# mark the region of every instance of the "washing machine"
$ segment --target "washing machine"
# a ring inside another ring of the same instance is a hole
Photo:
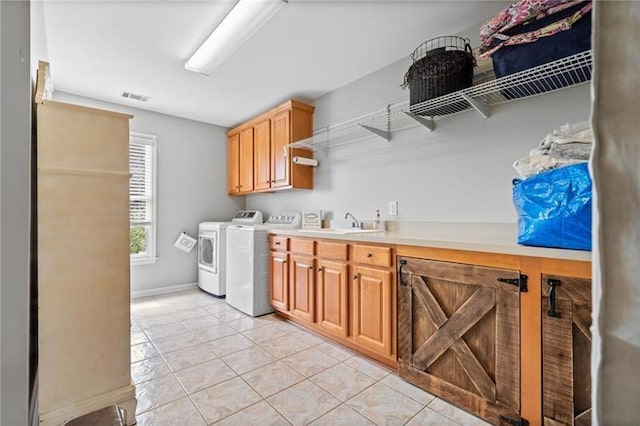
[[[274,312],[270,304],[269,259],[270,253],[268,241],[269,232],[273,229],[294,229],[300,227],[301,217],[299,213],[279,213],[271,216],[264,225],[231,224],[227,229],[227,291],[226,302],[235,308],[251,316],[258,316]]]
[[[200,288],[204,291],[216,297],[224,297],[226,293],[226,232],[228,227],[234,223],[251,224],[257,224],[262,223],[263,217],[261,212],[256,210],[243,210],[236,213],[230,222],[203,222],[199,224],[198,249],[198,283]]]

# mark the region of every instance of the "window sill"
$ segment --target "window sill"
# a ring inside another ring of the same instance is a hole
[[[156,263],[158,259],[157,257],[152,257],[154,258],[131,258],[130,265],[133,266],[137,266],[154,264]]]

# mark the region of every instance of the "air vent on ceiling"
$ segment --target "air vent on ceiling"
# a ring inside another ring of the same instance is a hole
[[[151,98],[148,96],[137,94],[130,92],[125,91],[121,91],[121,96],[125,98],[126,98],[143,102],[148,102]]]

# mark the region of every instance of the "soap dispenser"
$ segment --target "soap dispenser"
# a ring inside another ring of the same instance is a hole
[[[373,223],[373,229],[376,230],[381,230],[383,229],[381,220],[380,216],[380,212],[377,208]]]

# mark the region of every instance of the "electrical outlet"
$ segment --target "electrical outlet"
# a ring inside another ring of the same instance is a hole
[[[388,204],[388,214],[392,216],[397,216],[398,214],[398,202],[396,201],[390,201]]]

